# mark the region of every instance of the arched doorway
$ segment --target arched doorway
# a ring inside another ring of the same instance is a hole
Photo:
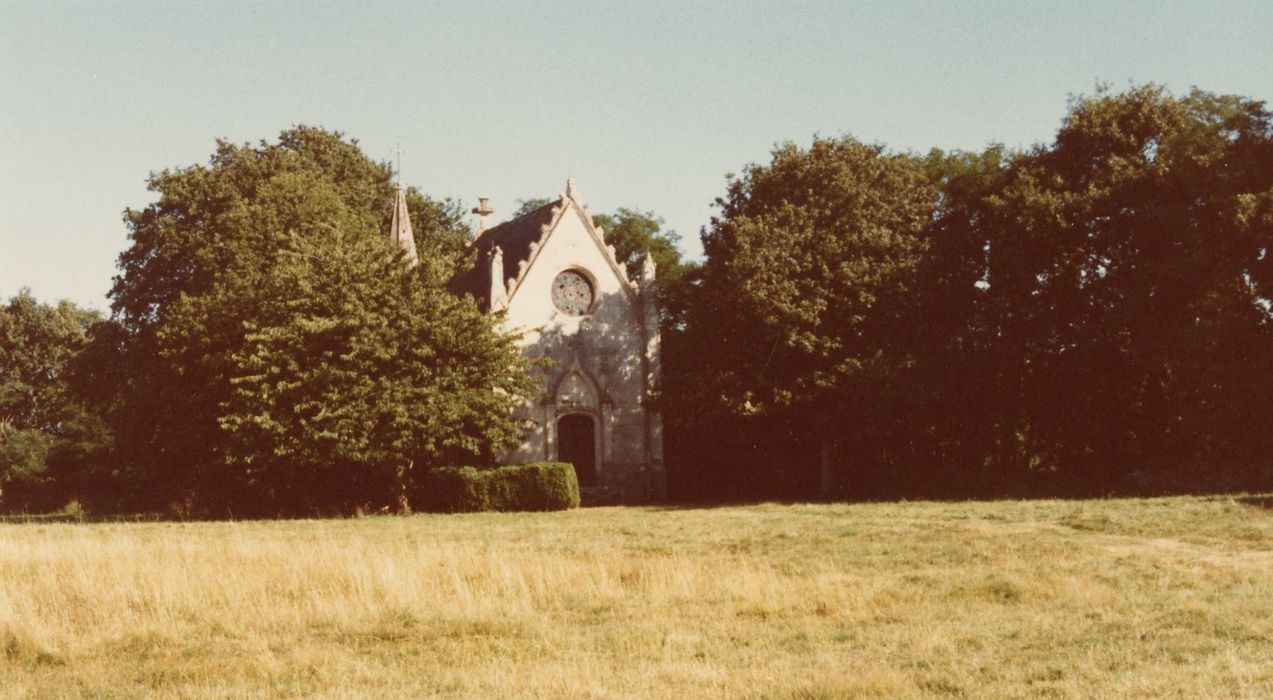
[[[595,428],[593,418],[585,414],[573,413],[559,417],[557,424],[558,461],[573,463],[580,486],[594,486],[597,480],[595,440]]]

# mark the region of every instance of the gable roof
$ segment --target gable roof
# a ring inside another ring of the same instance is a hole
[[[497,246],[502,250],[505,272],[518,270],[520,263],[527,261],[531,254],[531,244],[540,241],[544,228],[553,222],[555,208],[560,207],[563,201],[558,198],[530,212],[481,232],[469,246],[477,252],[474,268],[451,279],[449,286],[452,292],[460,295],[470,294],[477,299],[481,308],[487,310],[491,286],[490,271],[490,255],[492,248]]]
[[[568,180],[566,192],[557,198],[532,211],[480,233],[469,247],[477,252],[473,269],[452,278],[449,289],[458,295],[471,294],[483,311],[489,311],[492,285],[491,274],[491,250],[498,246],[502,255],[502,267],[506,280],[499,280],[501,286],[516,279],[517,286],[510,285],[509,297],[515,294],[526,268],[533,262],[540,247],[572,206],[576,208],[592,238],[629,295],[635,294],[625,268],[616,259],[613,246],[605,244],[603,231],[593,223],[591,215],[580,201],[572,180]]]

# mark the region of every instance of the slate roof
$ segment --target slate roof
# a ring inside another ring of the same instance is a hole
[[[460,295],[470,294],[478,300],[479,307],[486,311],[489,304],[490,281],[490,250],[497,245],[503,253],[503,269],[506,278],[517,276],[520,262],[529,260],[531,243],[538,241],[542,234],[542,228],[553,221],[553,209],[564,204],[561,199],[556,199],[535,210],[486,230],[479,235],[470,246],[478,251],[474,268],[453,278],[448,285],[452,292]]]

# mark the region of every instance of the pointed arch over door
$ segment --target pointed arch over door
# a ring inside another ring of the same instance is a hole
[[[581,486],[594,486],[597,482],[596,426],[594,416],[584,413],[569,413],[559,417],[557,421],[557,461],[572,463]]]

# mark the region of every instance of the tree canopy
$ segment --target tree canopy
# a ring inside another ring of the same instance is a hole
[[[1013,390],[996,394],[1000,407],[1011,407],[1011,421],[995,427],[1000,444],[1039,463],[1098,478],[1107,471],[1193,461],[1246,459],[1265,442],[1251,418],[1267,414],[1265,368],[1269,359],[1266,260],[1273,230],[1256,212],[1267,210],[1273,179],[1273,123],[1261,103],[1196,91],[1179,98],[1151,85],[1075,99],[1054,143],[1016,156],[992,191],[982,198],[979,227],[987,253],[985,301],[991,353],[1004,360],[998,383]]]
[[[231,396],[223,405],[219,425],[229,433],[226,461],[243,469],[250,491],[266,491],[271,500],[301,511],[333,503],[347,509],[391,495],[397,510],[408,510],[408,496],[415,486],[413,469],[493,460],[493,450],[519,437],[514,423],[506,418],[530,387],[516,348],[468,303],[426,284],[380,238],[332,229],[312,236],[291,236],[280,256],[278,271],[267,280],[260,309],[245,321],[246,336],[231,358]]]
[[[1273,118],[1261,102],[1197,91],[1179,97],[1150,85],[1074,98],[1054,141],[1017,153],[995,145],[980,153],[895,154],[848,139],[817,139],[809,149],[780,145],[767,166],[751,166],[731,183],[703,240],[706,259],[680,358],[666,361],[672,372],[687,371],[688,433],[721,444],[746,435],[733,452],[703,448],[690,462],[710,464],[714,451],[726,455],[718,471],[702,467],[709,483],[739,473],[772,492],[774,472],[807,495],[822,455],[806,447],[830,428],[833,460],[856,495],[988,491],[1005,488],[1113,489],[1140,479],[1159,484],[1204,484],[1211,475],[1268,464],[1269,436],[1259,425],[1273,415],[1269,282],[1273,184]]]
[[[86,343],[88,328],[99,319],[98,314],[65,301],[52,305],[40,303],[25,288],[0,308],[0,503],[9,508],[48,505],[42,492],[60,468],[64,471],[94,437],[98,426],[73,393],[70,377],[75,359]]]
[[[345,491],[342,503],[314,502],[318,489],[284,500],[278,474],[284,456],[295,469],[287,478],[314,477],[315,470],[368,472],[412,464],[425,469],[435,460],[459,450],[475,460],[511,435],[508,412],[483,410],[505,404],[521,384],[511,339],[498,335],[477,311],[449,300],[443,287],[467,241],[456,203],[431,201],[412,191],[408,198],[422,264],[410,270],[384,234],[394,194],[388,165],[368,160],[353,141],[320,129],[300,126],[283,132],[277,142],[248,146],[220,142],[209,164],[152,174],[149,187],[159,195],[154,205],[125,213],[132,244],[120,258],[120,271],[111,294],[118,332],[101,334],[96,358],[114,366],[111,413],[120,444],[120,460],[132,473],[140,506],[191,502],[194,509],[243,507],[244,502],[260,508],[346,507],[350,498],[382,504],[385,492]],[[468,363],[490,373],[484,377],[454,370],[449,365]],[[447,434],[459,424],[468,428],[463,437]],[[260,488],[265,475],[276,475],[271,488]],[[307,436],[321,439],[300,449]]]
[[[666,293],[681,282],[694,267],[685,261],[679,246],[680,235],[665,228],[665,222],[653,212],[621,208],[611,214],[597,214],[593,216],[594,223],[603,229],[607,245],[614,245],[617,261],[625,267],[630,277],[634,279],[638,277],[645,257],[648,253],[655,261],[657,273],[656,280],[662,293]]]
[[[846,136],[775,145],[768,160],[727,178],[715,215],[702,231],[703,264],[685,261],[676,236],[653,212],[626,208],[593,217],[631,275],[647,252],[654,256],[663,304],[663,385],[650,404],[665,415],[670,485],[682,497],[867,497],[1176,490],[1273,484],[1273,266],[1273,114],[1259,101],[1196,90],[1181,96],[1149,84],[1074,97],[1056,137],[1028,149],[903,153]],[[411,268],[385,234],[395,193],[389,165],[369,160],[352,140],[321,129],[299,126],[258,145],[219,143],[207,164],[152,173],[153,205],[124,213],[131,237],[112,290],[112,318],[18,294],[0,313],[0,504],[28,504],[51,482],[64,498],[87,490],[118,507],[200,513],[292,513],[409,506],[420,473],[439,464],[485,462],[517,435],[510,410],[531,386],[513,338],[495,331],[494,320],[445,292],[445,280],[474,260],[461,204],[407,192],[421,263]],[[521,214],[549,200],[526,200]]]
[[[692,368],[681,385],[696,388],[685,398],[704,404],[702,418],[723,411],[736,434],[755,434],[738,427],[738,420],[795,421],[809,425],[808,442],[821,443],[825,459],[832,439],[865,439],[864,431],[881,415],[876,401],[906,358],[891,351],[897,341],[903,300],[913,286],[937,194],[920,160],[849,138],[816,140],[808,149],[787,142],[775,149],[768,165],[754,165],[729,182],[726,197],[717,201],[720,211],[702,235],[706,259],[700,287],[690,302],[689,353],[712,351],[697,363],[690,356],[668,361],[672,373]],[[822,464],[824,490],[835,480],[829,464]],[[706,426],[696,434],[713,432]]]

